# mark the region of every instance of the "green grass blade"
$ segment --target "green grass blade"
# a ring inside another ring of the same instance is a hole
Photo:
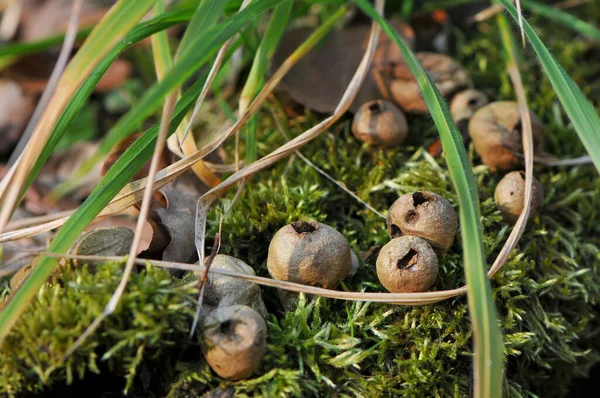
[[[460,220],[465,271],[468,290],[468,302],[474,337],[474,396],[481,398],[501,398],[503,359],[502,338],[491,293],[491,288],[484,256],[483,239],[476,182],[466,153],[461,135],[451,118],[447,104],[419,62],[415,55],[401,37],[383,18],[379,16],[366,0],[355,0],[361,9],[380,24],[389,37],[399,46],[406,61],[417,80],[426,103],[439,133],[446,158],[450,175],[458,195],[460,204]]]
[[[526,36],[533,48],[547,77],[550,81],[558,97],[594,164],[597,170],[600,171],[600,118],[592,105],[585,97],[577,86],[544,45],[528,22],[524,19],[524,28]],[[509,0],[493,0],[497,3],[501,4],[506,8],[513,19],[517,18],[516,10]]]
[[[19,43],[13,43],[7,44],[0,48],[0,57],[13,56],[21,56],[28,55],[44,51],[56,46],[60,46],[64,40],[65,36],[64,34],[58,34],[35,42]],[[80,40],[86,38],[93,28],[84,28],[79,30],[75,39]]]
[[[561,24],[596,40],[600,40],[600,29],[599,29],[591,24],[581,20],[573,15],[554,7],[537,2],[529,0],[522,3],[523,7],[532,11],[544,17]]]
[[[127,34],[123,40],[103,59],[79,88],[67,106],[54,127],[52,132],[41,153],[33,167],[30,173],[23,192],[30,186],[37,176],[45,163],[51,155],[63,136],[67,128],[78,114],[93,91],[98,82],[112,63],[119,55],[122,52],[133,45],[157,32],[164,30],[181,23],[189,21],[193,14],[193,9],[187,8],[166,13],[149,21],[139,24]]]
[[[85,201],[61,228],[48,248],[49,252],[64,253],[83,230],[123,187],[128,183],[135,173],[152,155],[158,127],[156,126],[141,136],[110,169],[98,185]],[[188,52],[166,77],[164,81],[155,86],[155,95],[159,96],[158,102],[160,106],[160,94],[164,95],[176,87],[179,77],[173,72],[191,74],[203,64],[202,60],[206,58],[202,52],[223,42],[233,35],[243,26],[269,8],[277,4],[281,0],[256,0],[251,6],[215,27],[204,32],[193,40],[203,46],[192,46],[202,54]],[[5,304],[0,314],[0,346],[32,298],[50,275],[57,262],[55,258],[43,257],[23,284]],[[193,85],[194,91],[190,88],[178,103],[170,127],[170,135],[174,132],[188,110],[204,82],[204,78],[199,80]]]
[[[286,28],[292,11],[293,1],[286,0],[275,8],[268,27],[255,55],[250,72],[240,96],[240,113],[244,112],[264,82],[264,78],[268,64],[275,52],[281,38]],[[257,159],[257,116],[253,115],[248,122],[244,129],[246,136],[246,164],[250,164]]]
[[[73,178],[75,180],[84,176],[109,152],[111,148],[140,126],[144,119],[156,111],[162,104],[162,99],[171,91],[182,84],[185,80],[192,76],[212,55],[210,50],[223,43],[259,14],[279,3],[283,0],[257,0],[243,10],[219,24],[206,31],[201,35],[194,37],[190,43],[190,51],[183,51],[178,60],[160,82],[158,82],[147,90],[135,107],[122,117],[108,133],[97,152],[78,170]]]
[[[180,43],[177,52],[182,53],[192,45],[193,39],[199,35],[206,28],[215,24],[222,13],[228,1],[218,0],[201,0],[192,19],[188,25]]]

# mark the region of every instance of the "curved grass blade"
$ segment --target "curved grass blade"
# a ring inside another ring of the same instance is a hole
[[[477,191],[477,187],[461,136],[451,117],[446,103],[414,54],[398,33],[381,17],[373,9],[366,0],[355,0],[361,9],[380,24],[389,37],[399,46],[406,61],[417,80],[426,103],[439,133],[448,165],[450,175],[458,195],[460,204],[460,220],[467,287],[468,304],[474,332],[474,396],[484,398],[501,397],[503,360],[502,337],[498,325],[496,312],[491,293],[490,281],[487,275],[483,247],[483,236],[480,221],[479,201]]]
[[[551,20],[562,24],[570,28],[596,40],[600,40],[600,29],[574,16],[555,7],[550,6],[534,1],[529,0],[524,2],[523,3],[523,7]]]
[[[152,36],[152,48],[157,80],[161,80],[163,77],[173,65],[173,58],[170,50],[168,38],[166,31],[162,31]],[[184,136],[184,126],[182,125],[177,130],[176,134],[169,139],[167,145],[171,152],[181,157],[187,153],[192,153],[197,151],[196,145],[192,135],[185,141],[177,139]],[[208,186],[211,187],[220,183],[220,179],[205,165],[203,161],[199,161],[192,168],[193,171],[202,182]],[[198,14],[202,16],[204,20],[210,16],[213,20],[203,24],[207,28],[214,25],[223,10],[216,7],[214,15],[205,11],[201,5],[197,10],[189,25],[196,24]],[[164,13],[164,5],[162,1],[157,1],[155,11],[157,15]],[[182,153],[178,147],[178,141],[182,142]],[[181,96],[178,88],[176,95],[177,99]],[[183,124],[187,124],[187,116]]]
[[[569,118],[592,160],[597,170],[600,171],[600,118],[591,104],[584,96],[577,86],[548,50],[527,21],[523,20],[525,33],[536,54],[542,66]],[[517,13],[515,7],[511,4],[509,0],[494,0],[496,3],[501,4],[505,7],[513,19],[517,20]]]
[[[152,154],[152,149],[155,144],[158,127],[142,135],[109,170],[99,184],[85,201],[58,232],[48,249],[49,252],[64,253],[81,232],[125,185]],[[0,345],[39,288],[50,275],[56,264],[56,258],[43,257],[39,262],[29,277],[8,301],[4,303],[0,316]],[[195,39],[207,52],[210,48],[220,44],[235,33],[243,26],[262,12],[277,4],[281,0],[257,0],[253,5],[214,28],[205,31]],[[180,77],[177,73],[191,74],[201,66],[207,57],[190,51],[187,56],[181,58],[183,63],[174,66],[163,82],[155,86],[154,95],[158,97],[157,102],[160,107],[160,99],[176,86]],[[189,108],[183,104],[188,105],[192,104],[193,94],[190,88],[176,107],[176,114],[170,125],[169,134],[173,133]],[[202,86],[203,78],[194,84],[195,90]],[[163,84],[166,80],[170,84]]]

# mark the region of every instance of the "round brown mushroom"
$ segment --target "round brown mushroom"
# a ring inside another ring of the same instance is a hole
[[[387,224],[390,235],[394,238],[404,235],[414,235],[424,239],[439,253],[446,252],[453,244],[458,224],[457,215],[449,201],[439,195],[426,191],[420,191],[400,196],[392,205],[387,215]]]
[[[262,299],[260,287],[255,283],[241,279],[225,275],[214,273],[208,275],[204,296],[207,305],[214,307],[225,307],[233,305],[245,305],[250,307],[257,311],[263,318],[267,313],[266,308]],[[224,270],[246,275],[255,276],[254,269],[240,259],[230,256],[219,254],[214,257],[210,267],[211,270]]]
[[[469,133],[474,145],[475,149],[481,158],[484,164],[488,165],[492,171],[501,170],[509,170],[520,164],[520,159],[517,155],[523,153],[521,119],[517,102],[511,101],[500,101],[491,103],[476,111],[469,122]],[[530,111],[535,153],[541,153],[544,139],[544,127],[536,115]]]
[[[449,97],[451,94],[470,86],[471,82],[464,67],[448,56],[441,54],[425,52],[415,54],[441,93],[445,97]],[[390,85],[391,96],[402,109],[407,112],[412,112],[427,113],[427,106],[423,99],[419,85],[405,61],[391,65],[384,73],[383,80],[388,81]]]
[[[458,124],[465,120],[469,120],[475,112],[489,102],[488,97],[481,91],[469,88],[458,93],[453,97],[450,103],[450,110],[454,121]]]
[[[389,291],[393,293],[402,293],[423,292],[430,288],[434,283],[437,277],[439,270],[438,260],[436,255],[432,248],[426,240],[415,236],[402,236],[393,239],[382,248],[377,259],[376,266],[378,278],[383,286]]]
[[[298,221],[281,228],[274,236],[269,246],[267,265],[270,275],[276,279],[326,288],[334,288],[349,274],[352,260],[350,247],[344,236],[334,229],[324,224],[309,219],[309,221]]]
[[[525,198],[525,173],[522,171],[514,171],[505,175],[498,184],[495,190],[494,198],[499,208],[501,213],[505,220],[512,224],[516,223],[524,208]],[[529,215],[529,219],[534,218],[544,201],[544,192],[542,184],[534,177],[532,187],[531,206]]]
[[[220,307],[212,311],[203,321],[203,350],[206,360],[214,371],[222,378],[232,380],[238,380],[250,377],[258,367],[264,354],[266,343],[266,324],[262,317],[252,308],[242,305],[236,305],[227,307]]]
[[[408,126],[406,118],[402,112],[393,104],[384,100],[376,100],[367,102],[360,107],[359,111],[355,114],[352,125],[352,132],[356,138],[371,145],[391,148],[402,144],[408,135]]]

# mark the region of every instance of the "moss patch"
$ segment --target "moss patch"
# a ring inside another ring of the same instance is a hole
[[[61,362],[65,350],[101,311],[120,279],[121,266],[110,263],[93,272],[86,268],[67,272],[62,280],[44,287],[13,330],[0,355],[0,394],[47,391],[97,372],[119,390],[128,389],[131,396],[197,396],[217,388],[233,388],[238,396],[468,396],[471,389],[471,333],[465,296],[422,307],[405,307],[302,297],[294,312],[282,313],[274,289],[262,289],[269,312],[267,354],[255,378],[233,383],[217,378],[202,358],[196,340],[189,341],[194,292],[190,279],[175,280],[162,270],[147,268],[135,275],[117,313],[107,319],[98,332],[66,363]],[[531,221],[516,251],[493,280],[493,291],[504,335],[507,362],[505,388],[506,396],[562,396],[573,377],[583,375],[600,359],[597,340],[600,291],[600,180],[592,165],[567,168],[549,168],[536,173],[545,188],[546,199],[538,217]],[[267,276],[266,259],[269,240],[280,227],[295,220],[311,218],[331,225],[344,234],[355,249],[364,253],[389,241],[384,220],[361,205],[297,158],[254,175],[240,200],[223,224],[222,253],[235,255],[254,267],[259,275]],[[437,135],[429,118],[410,116],[410,138],[403,147],[390,151],[374,150],[357,142],[350,133],[347,119],[302,150],[306,156],[382,213],[399,195],[416,190],[431,190],[458,205],[443,158],[435,161],[423,150]],[[550,86],[532,56],[526,53],[521,65],[532,108],[547,127],[547,150],[557,156],[572,157],[582,154],[584,150],[561,110]],[[493,22],[462,44],[458,58],[471,72],[476,85],[496,100],[514,98]],[[539,20],[533,20],[545,37],[552,38],[552,50],[568,72],[594,101],[599,87],[593,63],[581,62],[598,48],[567,30],[558,35]],[[489,172],[484,166],[474,166],[479,189],[487,259],[492,262],[510,233],[493,200],[494,187],[503,175]],[[460,287],[464,282],[460,238],[442,259],[436,290]],[[341,288],[353,291],[382,291],[375,272],[375,256],[371,256]],[[265,155],[283,142],[269,111],[262,114],[259,156]],[[318,117],[309,114],[292,120],[280,120],[293,136],[312,126]],[[233,197],[233,191],[210,213],[209,238],[215,235],[219,215]],[[276,104],[269,104],[281,118]]]

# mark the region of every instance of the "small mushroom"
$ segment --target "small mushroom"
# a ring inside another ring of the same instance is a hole
[[[203,321],[203,339],[204,343],[202,348],[206,359],[213,370],[222,378],[232,380],[238,380],[250,377],[258,367],[265,351],[266,345],[266,324],[262,317],[250,307],[242,305],[236,305],[227,307],[220,307],[212,311]]]
[[[360,107],[359,111],[355,114],[352,125],[352,132],[356,138],[371,145],[391,148],[402,144],[408,135],[408,126],[406,118],[402,112],[393,104],[384,100],[376,100],[367,102]]]
[[[385,81],[389,81],[391,95],[398,105],[406,112],[416,112],[423,113],[427,112],[427,107],[424,101],[418,84],[413,74],[405,61],[393,64],[383,70],[382,77],[383,83],[380,78],[380,88],[384,93],[388,91],[385,87]],[[426,52],[422,52],[416,54],[420,62],[444,97],[448,97],[453,93],[470,86],[471,82],[464,67],[448,56],[441,54]]]
[[[393,293],[402,293],[423,292],[430,288],[436,280],[439,270],[438,259],[432,248],[426,240],[415,236],[402,236],[393,239],[382,248],[377,259],[376,266],[378,278],[384,287],[389,291]]]
[[[439,253],[445,253],[453,244],[458,224],[457,215],[449,201],[439,195],[426,191],[421,191],[403,195],[393,203],[388,213],[387,222],[389,233],[394,238],[404,235],[414,235],[424,239]]]
[[[131,229],[124,227],[115,227],[113,228],[100,228],[82,233],[73,244],[68,251],[69,255],[86,256],[123,256],[128,254],[134,237],[134,233]],[[12,290],[16,289],[25,281],[41,258],[42,257],[35,257],[32,262],[21,267],[13,276],[10,281],[10,285]],[[72,261],[73,265],[77,266],[84,263],[94,266],[104,263],[102,261],[73,259]],[[53,277],[60,276],[64,269],[65,263],[61,261],[59,266],[52,271],[52,275],[47,281],[51,281]]]
[[[523,153],[522,142],[522,125],[517,102],[509,101],[501,101],[488,104],[475,112],[469,123],[469,133],[475,148],[484,163],[489,166],[492,171],[501,170],[508,170],[518,165],[521,161],[517,155]],[[536,115],[530,111],[534,145],[534,153],[541,153],[544,139],[544,127]]]
[[[98,228],[91,231],[87,231],[81,234],[69,250],[69,254],[81,256],[124,256],[129,253],[134,237],[134,233],[130,228],[124,227],[113,227],[109,228]],[[73,265],[79,265],[79,263],[87,263],[91,265],[97,265],[103,263],[100,261],[94,261],[73,259]]]
[[[476,111],[485,105],[489,103],[488,97],[483,92],[473,89],[466,89],[456,94],[452,99],[450,103],[450,110],[454,121],[458,124],[465,123],[462,121],[468,121]]]
[[[525,173],[522,171],[514,171],[505,175],[498,184],[495,190],[494,198],[499,208],[501,213],[505,220],[512,224],[516,222],[524,208],[525,188]],[[532,186],[531,209],[530,207],[529,219],[534,218],[544,201],[544,192],[542,184],[534,177]]]
[[[330,289],[334,288],[349,274],[352,260],[350,247],[344,236],[334,229],[324,224],[309,219],[309,221],[298,221],[281,228],[274,236],[269,246],[267,265],[270,275],[276,279],[314,286],[318,286]]]
[[[252,308],[259,313],[263,317],[267,315],[267,311],[261,296],[261,289],[256,283],[228,276],[215,273],[210,273],[207,279],[207,283],[204,296],[206,305],[216,307],[225,307],[233,305],[245,305]],[[254,269],[241,260],[227,255],[217,254],[211,264],[210,269],[219,269],[254,276],[255,274]]]

